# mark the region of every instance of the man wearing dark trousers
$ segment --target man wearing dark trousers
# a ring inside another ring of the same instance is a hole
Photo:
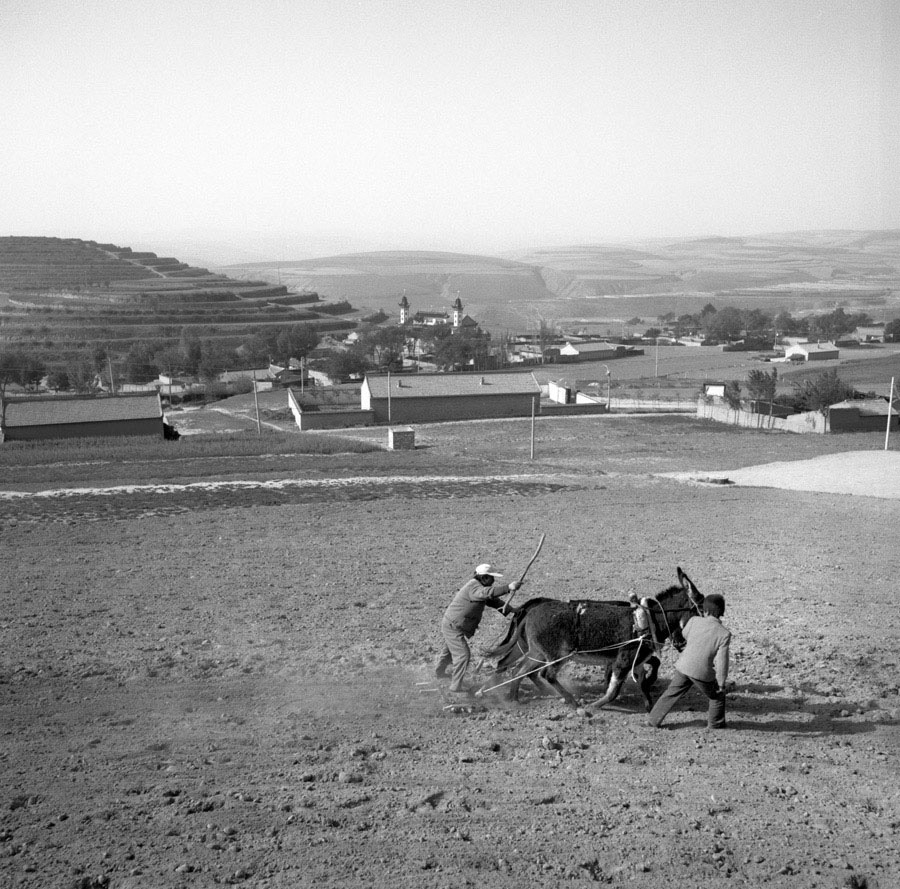
[[[704,616],[691,618],[682,630],[686,645],[675,665],[675,674],[668,687],[654,705],[648,717],[648,724],[657,729],[677,702],[694,687],[703,692],[709,700],[707,721],[709,729],[725,728],[725,684],[728,673],[731,632],[720,622],[725,610],[725,599],[719,594],[710,594],[705,597],[703,604]]]

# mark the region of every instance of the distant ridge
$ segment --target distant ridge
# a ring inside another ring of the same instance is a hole
[[[347,253],[302,260],[220,266],[219,271],[238,277],[256,275],[347,300],[362,311],[379,309],[392,316],[404,294],[416,309],[445,309],[458,296],[483,327],[494,331],[535,329],[543,319],[556,323],[579,324],[600,321],[619,325],[634,316],[652,320],[665,313],[696,312],[709,303],[717,307],[752,303],[762,310],[810,312],[845,305],[848,309],[878,307],[882,314],[893,312],[900,302],[900,231],[851,230],[760,235],[690,237],[541,247],[495,256],[454,252],[403,250]]]

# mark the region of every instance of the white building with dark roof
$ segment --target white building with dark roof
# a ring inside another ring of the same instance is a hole
[[[376,423],[397,423],[406,424],[458,420],[530,416],[538,407],[542,388],[531,373],[477,373],[366,375],[361,388],[361,410],[373,410]]]

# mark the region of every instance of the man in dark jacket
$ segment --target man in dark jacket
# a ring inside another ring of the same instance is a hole
[[[488,563],[482,563],[475,568],[474,576],[459,589],[444,613],[441,625],[443,645],[435,667],[436,675],[440,678],[448,677],[448,668],[453,666],[449,674],[451,681],[449,691],[455,694],[468,694],[469,690],[465,688],[463,682],[471,657],[468,639],[473,636],[481,621],[485,606],[497,609],[504,615],[515,613],[516,609],[501,598],[518,589],[521,582],[495,585],[495,579],[504,576]]]
[[[704,616],[691,618],[682,630],[686,645],[675,665],[674,676],[666,690],[657,701],[649,714],[648,721],[651,726],[659,728],[663,720],[679,700],[694,686],[702,691],[709,699],[707,722],[710,729],[725,728],[725,684],[728,673],[731,632],[721,624],[720,618],[724,615],[725,601],[721,595],[712,594],[705,596],[703,604]]]

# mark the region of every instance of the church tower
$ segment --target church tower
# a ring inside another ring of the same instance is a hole
[[[407,325],[410,319],[409,308],[409,304],[405,294],[404,294],[399,304],[400,308],[400,325]]]
[[[459,328],[463,317],[463,306],[458,295],[452,306],[453,312],[453,328]]]

